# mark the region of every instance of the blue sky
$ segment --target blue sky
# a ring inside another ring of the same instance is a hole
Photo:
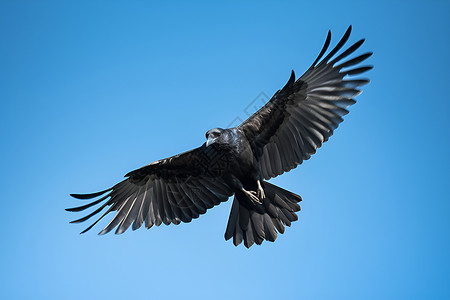
[[[245,2],[212,3],[206,2],[94,1],[0,1],[0,115],[2,208],[0,222],[3,229],[0,256],[2,297],[10,299],[264,299],[449,299],[450,258],[449,146],[449,101],[450,5],[449,1],[370,1],[337,1]],[[237,249],[223,238],[231,202],[224,203],[189,224],[126,232],[122,235],[96,236],[104,223],[85,235],[78,234],[85,226],[67,223],[78,216],[63,210],[79,203],[67,194],[99,191],[119,181],[125,173],[148,163],[202,145],[207,129],[227,126],[233,120],[246,117],[246,108],[261,92],[270,96],[288,80],[291,68],[299,75],[312,63],[322,46],[328,29],[332,30],[334,43],[351,23],[354,29],[350,40],[367,39],[360,53],[373,50],[371,81],[335,134],[311,160],[272,182],[303,196],[299,220],[273,243]]]

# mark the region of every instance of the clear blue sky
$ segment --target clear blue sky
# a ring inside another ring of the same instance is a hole
[[[256,2],[219,4],[136,1],[0,1],[0,56],[1,212],[0,285],[3,299],[400,299],[450,299],[450,260],[449,137],[450,3],[446,1],[328,1]],[[69,193],[93,192],[113,185],[127,172],[148,163],[201,145],[207,129],[226,126],[236,118],[245,118],[245,108],[261,91],[270,96],[287,81],[292,68],[300,76],[320,51],[329,28],[335,42],[351,23],[354,28],[351,41],[366,37],[362,51],[373,51],[371,81],[335,134],[310,161],[272,182],[301,195],[304,199],[298,221],[274,242],[246,249],[223,240],[231,201],[220,205],[192,223],[97,237],[102,224],[83,236],[78,234],[85,226],[67,223],[79,216],[63,210],[79,204]]]

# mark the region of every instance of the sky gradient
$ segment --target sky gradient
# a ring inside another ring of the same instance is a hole
[[[245,2],[230,1],[226,4],[135,1],[0,1],[0,115],[2,208],[0,222],[3,230],[0,254],[0,282],[3,299],[385,299],[450,299],[450,203],[448,194],[450,173],[449,144],[449,100],[450,6],[449,1],[408,1],[400,2],[327,1]],[[364,76],[371,79],[335,134],[309,161],[271,182],[302,196],[300,218],[277,241],[247,248],[223,241],[231,201],[222,204],[190,223],[100,236],[95,235],[110,220],[105,220],[85,235],[78,235],[88,224],[74,225],[68,222],[82,216],[63,210],[81,203],[69,197],[69,193],[87,193],[105,189],[118,182],[130,170],[203,144],[205,131],[235,123],[254,111],[254,104],[284,86],[293,68],[299,77],[315,59],[330,28],[333,46],[350,24],[354,25],[350,42],[367,39],[359,53],[374,51],[368,62],[376,67]]]

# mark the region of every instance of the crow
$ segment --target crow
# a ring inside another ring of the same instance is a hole
[[[234,246],[243,243],[248,249],[255,243],[259,245],[265,240],[273,242],[279,233],[284,233],[285,227],[298,219],[300,196],[265,181],[291,170],[310,158],[330,137],[348,112],[347,108],[357,102],[353,98],[360,94],[359,87],[369,83],[368,79],[347,78],[368,71],[373,66],[356,66],[371,56],[372,52],[365,53],[343,62],[343,59],[355,52],[363,43],[363,38],[335,56],[348,40],[353,27],[349,26],[342,38],[332,50],[324,57],[330,44],[332,32],[328,31],[324,46],[315,61],[300,78],[296,79],[293,70],[287,84],[275,93],[269,102],[237,127],[225,129],[215,128],[206,132],[206,142],[198,148],[164,159],[158,160],[125,175],[126,179],[103,191],[90,194],[71,194],[75,199],[98,199],[86,205],[67,209],[72,212],[82,211],[95,205],[100,205],[91,214],[70,223],[77,223],[85,221],[106,209],[103,215],[81,233],[88,231],[109,213],[115,214],[111,221],[99,234],[106,234],[116,227],[115,234],[121,234],[131,226],[134,231],[144,225],[148,229],[155,225],[189,222],[234,195],[232,206],[225,234],[225,240],[233,239]]]

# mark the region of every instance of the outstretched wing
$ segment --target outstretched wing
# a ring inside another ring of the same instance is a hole
[[[353,67],[368,58],[373,53],[366,53],[344,62],[341,61],[358,49],[363,44],[364,39],[358,41],[332,60],[333,56],[342,48],[350,36],[351,30],[351,25],[333,50],[321,60],[330,45],[331,33],[329,32],[324,46],[318,57],[307,71],[296,81],[293,70],[289,80],[283,88],[275,93],[269,102],[239,126],[244,132],[251,144],[254,152],[259,160],[260,169],[265,179],[277,176],[294,168],[305,160],[309,159],[324,142],[328,140],[348,112],[346,108],[356,102],[353,98],[361,93],[357,88],[370,82],[366,79],[344,79],[345,77],[360,74],[372,68],[372,66]]]
[[[81,211],[101,203],[99,207],[88,215],[71,223],[83,222],[96,215],[106,208],[104,214],[81,233],[88,231],[104,217],[111,212],[116,212],[111,222],[98,234],[106,234],[117,226],[116,234],[124,233],[131,225],[133,230],[139,229],[144,222],[147,229],[155,225],[185,222],[189,222],[203,214],[210,208],[227,200],[233,193],[229,186],[219,177],[224,162],[218,151],[213,147],[208,147],[204,145],[198,148],[166,159],[157,161],[124,175],[128,178],[109,189],[94,194],[71,194],[78,199],[87,199],[100,198],[86,205],[67,209],[73,212]]]

